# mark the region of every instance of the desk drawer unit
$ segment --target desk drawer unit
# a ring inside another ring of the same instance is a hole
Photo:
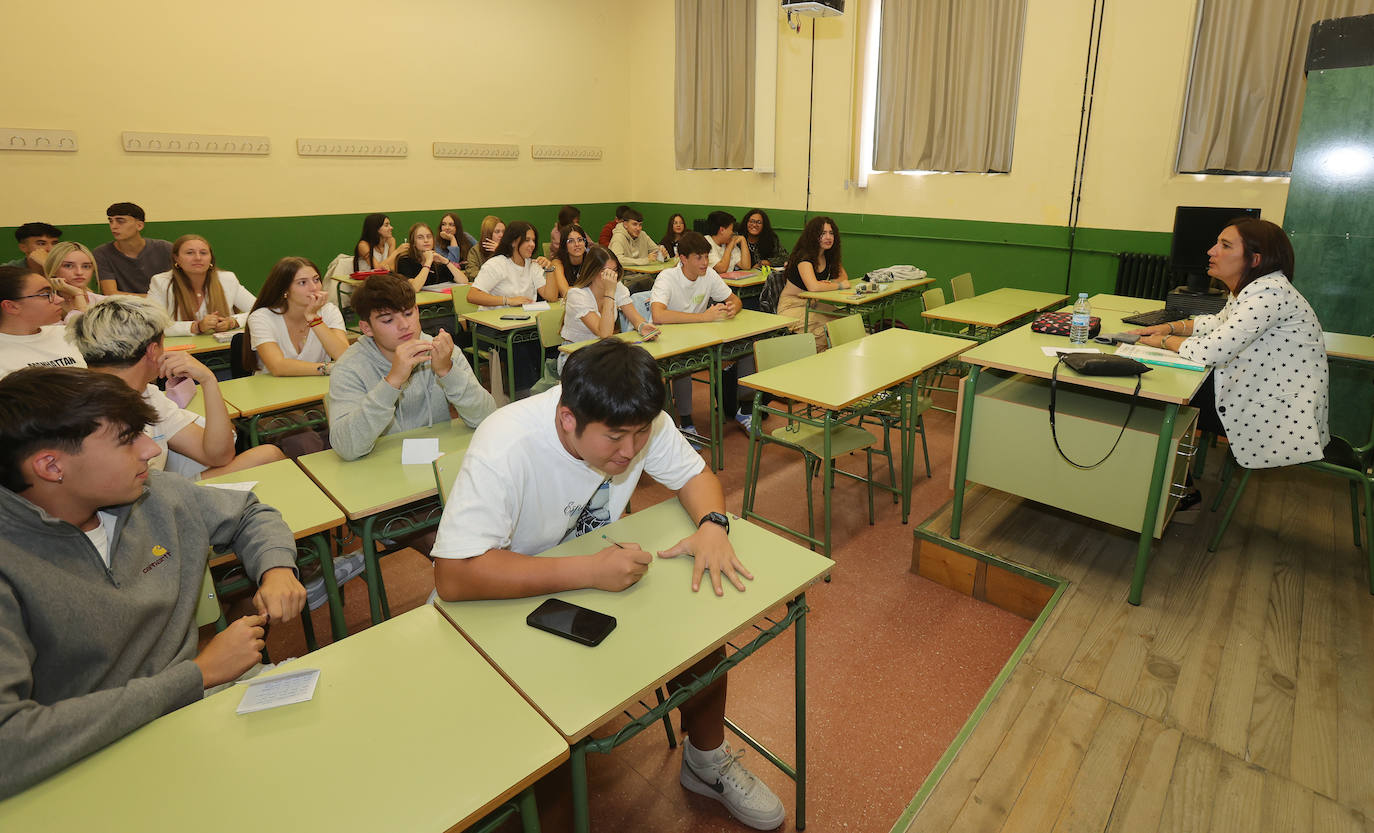
[[[1048,414],[1050,386],[1048,380],[986,369],[980,376],[973,417],[967,478],[973,482],[1140,533],[1165,406],[1158,402],[1140,399],[1118,447],[1100,466],[1086,470],[1073,467],[1058,455],[1051,435]],[[1058,385],[1056,426],[1060,445],[1069,457],[1081,463],[1097,462],[1112,446],[1130,407],[1129,396],[1072,385]],[[1198,411],[1183,405],[1174,424],[1170,443],[1172,464],[1166,475],[1153,537],[1160,537],[1182,494],[1196,448],[1193,441]]]

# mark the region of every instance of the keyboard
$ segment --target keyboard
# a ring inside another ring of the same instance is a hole
[[[1183,311],[1167,307],[1162,309],[1144,312],[1121,318],[1123,323],[1144,327],[1159,325],[1189,318],[1189,314]]]

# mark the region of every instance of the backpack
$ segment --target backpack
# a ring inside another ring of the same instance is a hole
[[[768,313],[777,313],[778,300],[786,283],[785,269],[779,268],[770,270],[759,297],[759,306],[761,311]]]

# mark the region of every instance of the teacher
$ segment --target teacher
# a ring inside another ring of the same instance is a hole
[[[1174,351],[1184,358],[1210,366],[1215,372],[1189,403],[1200,409],[1199,429],[1226,435],[1238,464],[1246,468],[1270,468],[1320,460],[1329,438],[1328,415],[1329,372],[1321,326],[1312,308],[1289,280],[1294,268],[1294,250],[1284,231],[1272,222],[1242,217],[1223,229],[1209,253],[1209,275],[1223,282],[1230,294],[1220,313],[1133,330],[1142,336],[1139,343]]]

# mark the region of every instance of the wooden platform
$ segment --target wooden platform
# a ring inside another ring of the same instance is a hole
[[[1061,595],[995,695],[972,723],[892,830],[897,831],[1374,831],[1374,599],[1368,592],[1365,552],[1352,544],[1347,482],[1304,470],[1256,472],[1220,550],[1212,555],[1204,547],[1220,516],[1205,510],[1218,485],[1206,479],[1203,518],[1196,526],[1172,524],[1155,550],[1140,607],[1125,603],[1136,539],[1126,533],[979,487],[970,490],[961,544],[1066,580]],[[940,536],[948,529],[948,506],[923,526]]]

